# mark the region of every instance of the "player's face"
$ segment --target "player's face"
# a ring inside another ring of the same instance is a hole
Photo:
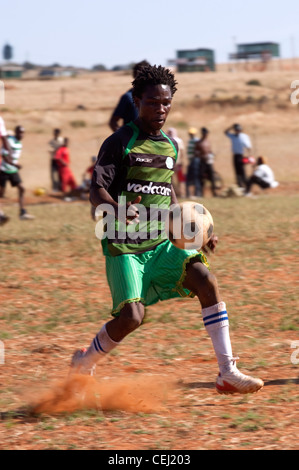
[[[139,119],[144,129],[150,134],[159,134],[160,130],[163,126],[167,118],[169,112],[171,108],[172,98],[170,87],[167,85],[152,85],[147,87],[141,98],[136,98],[136,104],[139,110]]]

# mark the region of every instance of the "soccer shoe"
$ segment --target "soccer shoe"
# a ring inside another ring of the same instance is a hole
[[[236,367],[232,367],[224,373],[219,373],[216,382],[216,389],[218,393],[223,394],[231,394],[238,393],[243,394],[252,393],[256,392],[262,388],[264,384],[261,379],[248,376],[240,372]]]
[[[33,215],[29,214],[26,212],[22,214],[20,214],[20,220],[32,220],[36,218]]]
[[[85,355],[87,350],[86,348],[81,348],[83,349],[76,350],[74,354],[73,355],[71,362],[71,371],[74,373],[93,376],[95,371],[96,365],[92,365],[94,366],[88,368],[82,364],[82,359],[83,359]]]

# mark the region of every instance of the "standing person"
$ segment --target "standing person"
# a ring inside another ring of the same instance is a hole
[[[175,128],[169,128],[167,134],[168,136],[172,138],[177,142],[178,150],[178,156],[175,168],[173,183],[174,189],[176,193],[180,197],[185,197],[186,169],[186,161],[185,148],[183,140],[179,136],[178,138],[177,132]]]
[[[6,150],[6,156],[3,155],[3,159],[6,159],[3,161],[11,162],[12,160],[11,155],[11,151],[8,140],[7,135],[7,133],[4,121],[2,117],[0,115],[0,141],[3,150]],[[9,221],[9,216],[5,215],[0,206],[0,225],[3,225]]]
[[[21,155],[22,149],[22,140],[23,140],[25,131],[23,127],[19,125],[15,129],[15,136],[8,136],[8,140],[11,151],[12,161],[9,163],[3,159],[0,166],[0,197],[3,197],[7,181],[9,181],[12,187],[18,188],[19,204],[20,211],[19,216],[21,220],[31,220],[35,218],[34,216],[28,213],[25,208],[25,204],[24,200],[25,190],[19,172],[21,168],[19,161]],[[2,149],[2,156],[5,158],[8,154],[7,149]]]
[[[94,168],[97,158],[96,156],[92,156],[91,159],[90,165],[88,166],[82,176],[82,178],[83,188],[89,191],[91,183],[92,176]]]
[[[113,300],[112,314],[114,318],[104,324],[87,349],[76,350],[71,362],[73,372],[88,373],[94,368],[95,364],[142,324],[146,307],[159,301],[182,296],[197,296],[201,304],[204,324],[212,340],[220,370],[216,383],[216,387],[219,393],[247,393],[256,391],[263,386],[263,381],[245,375],[238,371],[230,343],[228,318],[225,304],[218,289],[216,278],[208,268],[204,254],[195,250],[184,250],[176,248],[167,238],[161,227],[152,234],[147,220],[148,210],[152,207],[160,207],[167,217],[169,206],[177,200],[171,184],[171,180],[177,156],[177,144],[162,131],[171,107],[173,96],[177,89],[174,75],[167,69],[161,66],[146,66],[133,81],[133,96],[140,115],[135,122],[123,127],[106,139],[101,147],[93,175],[90,195],[91,201],[95,207],[104,204],[105,210],[109,217],[107,235],[102,241],[103,252],[106,259],[106,273]],[[214,237],[209,245],[211,249],[215,249],[216,240]],[[136,237],[136,223],[140,230]]]
[[[57,151],[62,145],[64,141],[63,137],[61,135],[61,130],[57,128],[53,130],[53,139],[51,139],[49,143],[50,149],[50,173],[52,189],[54,191],[59,191],[61,190],[61,186],[59,178],[59,173],[57,163],[55,156]]]
[[[65,196],[67,196],[68,190],[73,190],[77,188],[77,184],[74,176],[70,167],[69,139],[65,137],[62,146],[56,151],[55,158],[57,165],[61,187],[61,189]]]
[[[213,196],[217,196],[215,184],[213,162],[214,164],[214,155],[212,151],[211,144],[208,138],[209,132],[204,126],[201,130],[201,138],[196,142],[195,149],[195,155],[199,156],[201,168],[200,172],[201,178],[201,182],[202,194],[204,187],[205,183],[205,179],[211,182],[211,187]]]
[[[138,114],[138,111],[135,105],[132,95],[132,89],[130,89],[122,95],[116,107],[113,112],[109,122],[109,126],[114,133],[120,126],[120,121],[122,126],[136,119]],[[133,78],[135,78],[142,67],[150,64],[145,60],[144,60],[134,65],[133,70]]]
[[[194,186],[195,190],[194,191],[194,196],[199,197],[202,195],[200,167],[200,159],[195,153],[195,146],[199,139],[196,136],[198,131],[194,128],[190,128],[188,132],[189,136],[188,144],[187,146],[188,166],[186,178],[186,197],[189,198],[190,196],[190,186]]]
[[[252,196],[251,192],[250,192],[252,185],[256,184],[263,189],[272,188],[276,188],[279,184],[275,179],[273,171],[267,163],[267,159],[262,156],[257,158],[256,166],[251,177],[248,179],[245,194],[247,196]]]
[[[242,132],[242,127],[238,124],[234,124],[224,131],[225,135],[230,139],[232,144],[233,162],[234,169],[236,178],[236,182],[239,187],[245,189],[246,185],[246,178],[244,160],[245,152],[249,153],[252,147],[250,139],[248,135]],[[234,130],[233,133],[230,131]]]

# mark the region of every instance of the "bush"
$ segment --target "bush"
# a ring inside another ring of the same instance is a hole
[[[250,81],[246,82],[247,85],[254,86],[261,86],[261,85],[260,81],[256,79],[251,79],[253,80],[248,80]]]
[[[77,128],[86,127],[86,122],[83,120],[73,120],[75,121],[71,121],[70,124],[73,128]]]

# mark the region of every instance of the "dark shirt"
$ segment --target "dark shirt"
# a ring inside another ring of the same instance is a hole
[[[130,89],[123,95],[121,97],[118,104],[113,113],[113,116],[116,116],[123,119],[125,124],[129,123],[130,121],[134,121],[137,117],[138,116],[138,112],[133,100],[132,93],[132,89]]]

